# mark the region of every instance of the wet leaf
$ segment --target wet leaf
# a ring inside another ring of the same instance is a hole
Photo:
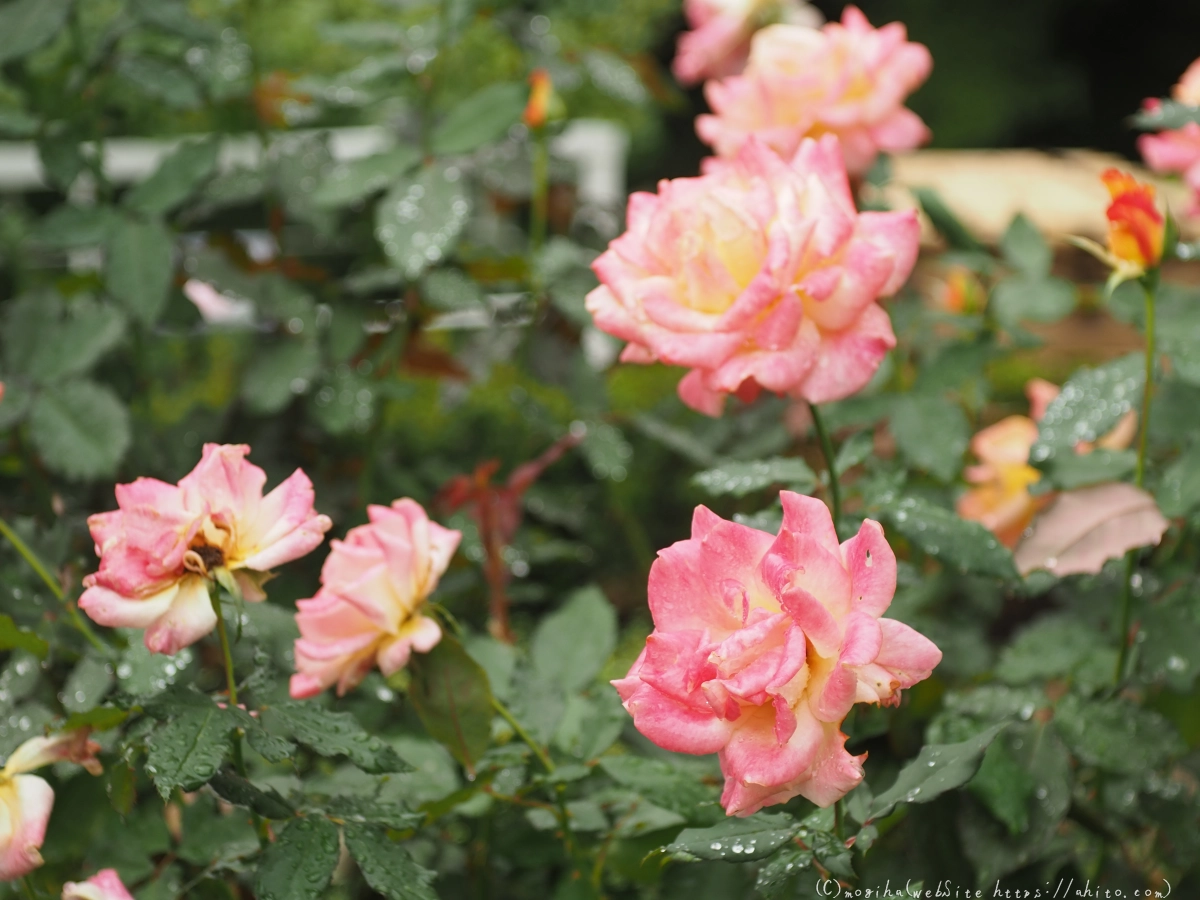
[[[376,208],[376,236],[386,255],[409,279],[416,279],[428,268],[444,260],[466,223],[471,207],[462,171],[454,166],[439,164],[425,167],[414,175],[400,178]]]
[[[952,512],[918,497],[910,497],[887,504],[880,511],[880,516],[889,527],[893,528],[927,554],[938,558],[948,567],[962,572],[1015,580],[1017,576],[1011,552],[996,540],[993,534],[977,522],[964,520]]]
[[[711,495],[718,496],[727,494],[739,497],[774,486],[782,486],[801,493],[810,493],[815,487],[817,482],[816,475],[803,459],[775,457],[770,459],[749,461],[730,460],[721,462],[718,466],[699,473],[692,478],[693,483],[703,488]]]
[[[471,772],[490,743],[493,700],[486,673],[453,637],[446,635],[429,653],[416,656],[410,664],[413,677],[409,695],[414,707],[430,735],[447,747],[459,762]]]
[[[1016,547],[1014,557],[1019,571],[1024,575],[1036,569],[1045,569],[1060,577],[1072,574],[1099,572],[1106,560],[1118,558],[1131,549],[1158,543],[1169,524],[1158,508],[1152,496],[1127,483],[1109,483],[1063,493],[1035,519],[1031,531]]]
[[[151,776],[163,801],[167,800],[175,788],[194,790],[209,781],[218,770],[230,751],[230,739],[235,724],[216,704],[211,703],[185,708],[169,722],[154,732],[146,741],[148,751],[145,769]]]
[[[1078,443],[1095,441],[1114,427],[1120,419],[1138,403],[1144,382],[1144,355],[1138,351],[1093,369],[1084,368],[1068,379],[1055,399],[1049,404],[1039,425],[1039,435],[1030,452],[1030,461],[1035,464],[1045,462],[1057,454],[1072,453]]]
[[[1159,714],[1119,698],[1088,700],[1069,693],[1056,707],[1053,721],[1064,742],[1082,762],[1116,773],[1134,775],[1146,772],[1185,750],[1185,745],[1170,722]]]
[[[262,713],[269,727],[275,721],[298,742],[309,747],[320,755],[332,757],[344,756],[364,771],[379,774],[411,771],[411,767],[400,758],[391,747],[378,737],[368,734],[350,713],[330,712],[310,703],[286,701],[267,707]]]
[[[434,128],[431,138],[431,147],[434,154],[441,156],[465,154],[502,138],[512,126],[519,122],[528,100],[529,90],[525,84],[504,82],[486,86],[460,103]]]
[[[84,480],[110,476],[114,474],[132,440],[128,410],[118,397],[106,386],[83,380],[75,380],[60,384],[39,394],[33,402],[30,413],[30,437],[48,467],[70,479]]]
[[[963,460],[970,438],[970,427],[965,415],[959,406],[940,397],[908,394],[895,398],[890,419],[890,427],[898,448],[911,465],[924,470],[945,483],[953,480],[962,469]]]
[[[261,900],[315,900],[325,895],[339,858],[338,829],[330,821],[318,816],[290,821],[280,833],[278,838],[264,853],[255,877],[255,894]]]
[[[765,858],[796,836],[800,829],[800,823],[785,813],[760,813],[744,818],[731,817],[708,828],[691,828],[683,830],[664,850],[673,858],[681,861],[714,860],[742,862]]]
[[[390,900],[438,900],[431,884],[436,874],[417,864],[403,846],[391,840],[382,828],[348,822],[344,828],[346,845],[359,867],[365,880],[370,887]]]
[[[544,618],[532,638],[530,651],[535,673],[542,681],[561,686],[567,693],[581,690],[592,682],[616,646],[617,630],[616,612],[601,590],[593,585],[574,592],[558,610]]]

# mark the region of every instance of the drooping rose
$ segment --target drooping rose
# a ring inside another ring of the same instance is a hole
[[[824,22],[820,12],[803,0],[685,0],[684,11],[691,29],[680,35],[672,69],[680,84],[691,85],[712,78],[723,78],[741,72],[749,55],[751,37],[758,28],[778,22],[813,28],[819,27]]]
[[[1050,404],[1062,390],[1058,386],[1039,377],[1027,382],[1025,391],[1030,404],[1031,417],[1010,416],[978,432],[971,441],[971,450],[980,462],[964,471],[965,480],[975,486],[959,497],[956,510],[962,518],[979,522],[994,533],[1005,546],[1015,548],[1038,512],[1052,502],[1056,495],[1049,493],[1033,496],[1028,489],[1041,479],[1041,472],[1029,464],[1029,453],[1038,436],[1038,425]],[[1116,450],[1128,448],[1134,437],[1137,427],[1137,413],[1131,410],[1119,420],[1112,430],[1093,442],[1080,442],[1075,448],[1076,454],[1088,453],[1097,448]]]
[[[294,698],[310,697],[336,684],[339,696],[354,688],[375,665],[387,676],[406,666],[412,651],[428,652],[441,640],[441,630],[435,620],[422,614],[425,601],[437,585],[461,539],[461,533],[430,521],[424,509],[414,501],[402,498],[389,507],[369,506],[370,523],[350,530],[344,541],[333,541],[321,574],[322,586],[314,598],[299,601],[296,619],[302,637],[295,644],[297,673],[291,677],[290,690]]]
[[[102,771],[94,755],[100,747],[88,739],[88,729],[82,729],[49,737],[36,737],[25,742],[14,751],[0,772],[0,881],[9,881],[22,877],[40,866],[43,862],[40,851],[54,802],[54,791],[43,778],[28,773],[49,764],[65,761],[81,764],[93,775]]]
[[[721,157],[733,156],[751,136],[756,136],[782,155],[791,157],[804,138],[831,133],[839,136],[847,170],[859,177],[871,168],[879,152],[907,151],[927,142],[931,134],[921,119],[903,105],[907,97],[928,78],[933,60],[925,46],[908,41],[904,24],[892,23],[875,30],[856,7],[847,6],[840,23],[829,23],[819,30],[787,25],[774,25],[759,31],[754,37],[744,73],[705,84],[705,95],[714,113],[697,117],[697,132]]]
[[[803,142],[790,165],[756,139],[749,140],[734,159],[720,161],[703,176],[660,182],[658,194],[634,193],[629,200],[628,228],[593,265],[602,284],[588,295],[587,306],[599,328],[629,342],[621,360],[640,363],[659,361],[692,369],[679,385],[680,396],[690,407],[717,416],[728,393],[752,400],[761,388],[818,403],[845,398],[866,385],[895,339],[888,316],[876,301],[897,291],[909,276],[918,253],[919,227],[914,211],[857,213],[835,136]]]
[[[89,526],[101,561],[99,571],[87,577],[79,607],[101,625],[145,629],[144,643],[153,652],[172,654],[209,633],[217,623],[209,595],[210,582],[222,570],[229,572],[247,601],[265,599],[261,587],[271,568],[308,554],[320,544],[332,521],[314,510],[314,487],[300,469],[264,497],[265,472],[247,461],[248,446],[206,444],[198,466],[176,485],[146,478],[115,487],[119,509],[89,517]]]
[[[862,758],[848,754],[840,724],[856,702],[898,705],[901,690],[927,678],[942,656],[933,643],[901,622],[881,617],[891,603],[896,585],[896,560],[879,524],[868,519],[855,537],[839,545],[829,511],[819,500],[782,491],[784,519],[778,536],[721,519],[702,505],[695,510],[691,538],[661,551],[649,574],[648,598],[655,629],[627,677],[613,682],[639,730],[657,745],[672,751],[699,754],[718,753],[725,782],[721,802],[729,815],[747,816],[762,808],[801,795],[823,807],[833,803],[862,781]]]
[[[111,868],[102,870],[82,883],[69,882],[64,885],[62,893],[62,900],[135,900],[122,882],[116,870]]]

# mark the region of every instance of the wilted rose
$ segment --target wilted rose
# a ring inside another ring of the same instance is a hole
[[[370,524],[351,529],[344,541],[333,541],[321,574],[322,586],[314,598],[299,601],[296,619],[302,637],[294,644],[297,670],[290,682],[291,696],[299,698],[312,696],[336,684],[339,696],[356,686],[375,665],[387,676],[406,666],[412,651],[429,652],[442,637],[437,621],[422,614],[425,601],[436,587],[461,539],[461,533],[430,521],[424,509],[414,501],[402,498],[389,507],[369,506]]]
[[[928,677],[943,655],[933,643],[901,622],[881,617],[891,603],[896,585],[896,560],[879,524],[868,519],[855,537],[839,545],[828,509],[819,500],[783,491],[784,520],[778,536],[723,520],[704,507],[696,508],[691,537],[660,552],[649,576],[648,598],[655,629],[627,676],[614,683],[637,728],[652,741],[670,751],[699,754],[718,753],[725,783],[721,801],[728,814],[742,816],[799,795],[826,807],[855,787],[863,779],[862,758],[848,754],[840,724],[856,702],[897,705],[902,690]]]
[[[79,607],[101,625],[147,629],[143,640],[150,651],[172,654],[209,633],[217,625],[209,594],[210,581],[224,569],[249,602],[265,599],[261,586],[271,568],[306,555],[320,544],[332,521],[314,510],[314,490],[308,477],[299,469],[264,498],[265,472],[247,461],[248,446],[206,444],[198,466],[176,485],[144,477],[115,488],[119,509],[90,516],[89,525],[100,560],[99,571],[87,577]]]
[[[847,6],[840,23],[829,23],[820,29],[775,24],[755,34],[744,74],[706,83],[705,94],[714,113],[697,117],[697,132],[721,157],[733,156],[752,135],[758,137],[782,155],[791,157],[804,138],[833,133],[840,139],[847,170],[858,177],[871,168],[879,152],[907,151],[928,141],[931,133],[919,117],[903,105],[907,97],[928,78],[933,58],[923,45],[908,41],[904,24],[892,23],[875,30],[856,7]]]
[[[888,316],[876,301],[899,290],[911,272],[918,252],[919,228],[914,211],[859,213],[854,206],[836,137],[805,141],[789,164],[754,138],[731,160],[716,161],[704,176],[661,182],[658,194],[636,193],[629,198],[628,230],[593,264],[602,284],[586,300],[598,327],[629,342],[622,355],[624,362],[662,362],[691,368],[678,388],[684,403],[711,416],[719,414],[728,393],[751,399],[762,389],[819,403],[845,398],[866,385],[895,339]]]

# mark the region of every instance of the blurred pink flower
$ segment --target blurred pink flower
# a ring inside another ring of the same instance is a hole
[[[99,571],[84,579],[85,591],[78,604],[95,622],[112,627],[143,628],[145,645],[153,652],[172,654],[209,633],[217,622],[209,597],[209,581],[220,568],[228,571],[249,602],[266,598],[260,587],[273,567],[306,555],[319,545],[332,523],[313,509],[314,493],[310,479],[299,469],[264,498],[265,472],[245,459],[249,446],[205,444],[200,464],[176,485],[144,477],[116,488],[118,510],[92,515],[88,523],[101,561]]]
[[[43,862],[40,852],[54,801],[54,791],[43,778],[28,773],[49,764],[64,761],[80,764],[93,774],[100,774],[101,768],[94,755],[100,747],[88,738],[88,728],[48,737],[36,737],[25,742],[12,753],[0,774],[0,851],[0,881],[9,881],[22,877],[40,866]]]
[[[69,882],[64,885],[62,893],[62,900],[135,900],[122,882],[116,869],[104,869],[82,883]]]
[[[247,326],[254,324],[255,308],[252,302],[222,293],[209,283],[194,279],[188,279],[183,286],[183,292],[198,310],[205,323],[212,325],[235,326]]]
[[[1147,165],[1155,172],[1181,175],[1186,183],[1193,191],[1193,202],[1187,213],[1200,216],[1200,123],[1191,122],[1180,128],[1159,133],[1142,135],[1138,139],[1138,147]],[[1200,108],[1200,58],[1191,64],[1172,91],[1172,98],[1182,104]],[[1144,102],[1144,108],[1153,109],[1159,106],[1159,100],[1149,99]]]
[[[702,506],[696,509],[690,538],[661,551],[649,574],[648,598],[655,629],[627,677],[613,682],[640,732],[666,750],[697,754],[718,753],[726,781],[721,802],[729,815],[745,816],[800,795],[823,807],[830,805],[862,781],[862,758],[848,754],[840,724],[856,702],[898,705],[901,691],[928,677],[943,655],[932,642],[899,621],[883,618],[896,587],[896,560],[878,522],[865,520],[857,536],[839,545],[828,509],[819,500],[782,491],[784,518],[778,537],[724,520]]]
[[[856,7],[847,6],[841,23],[829,23],[819,30],[778,24],[759,31],[754,37],[745,73],[707,84],[704,91],[714,113],[697,117],[697,133],[723,157],[732,157],[753,134],[784,156],[792,156],[804,138],[833,133],[839,137],[847,171],[860,177],[869,170],[879,152],[907,151],[928,141],[931,133],[919,117],[903,105],[908,95],[925,81],[933,65],[927,47],[907,41],[905,25],[895,22],[875,30]]]
[[[691,85],[710,78],[720,78],[741,73],[749,53],[751,37],[758,28],[771,23],[782,22],[805,27],[818,27],[824,22],[820,12],[803,0],[685,0],[684,11],[691,29],[680,35],[673,71],[680,84]]]
[[[412,651],[428,652],[442,639],[437,621],[421,614],[425,601],[436,587],[461,539],[461,533],[430,521],[424,509],[412,499],[401,499],[389,506],[368,506],[369,524],[349,530],[345,541],[333,541],[321,575],[322,586],[314,598],[299,601],[296,619],[302,637],[294,644],[297,670],[289,686],[293,698],[310,697],[336,684],[339,696],[354,688],[376,664],[386,676],[406,666]]]
[[[728,393],[752,400],[761,388],[818,403],[845,398],[864,387],[895,340],[888,317],[876,301],[899,290],[911,272],[918,252],[919,228],[914,211],[857,213],[835,136],[803,142],[790,164],[753,138],[731,160],[712,161],[705,176],[660,182],[658,194],[636,193],[629,198],[628,228],[593,265],[601,283],[586,299],[598,328],[629,342],[622,355],[624,362],[661,362],[691,368],[680,384],[679,395],[691,408],[717,416]]]

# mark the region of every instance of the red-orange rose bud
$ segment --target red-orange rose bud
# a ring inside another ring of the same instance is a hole
[[[1129,174],[1115,169],[1109,169],[1100,175],[1113,200],[1107,210],[1108,226],[1108,249],[1116,259],[1146,269],[1155,268],[1162,259],[1165,230],[1165,219],[1155,205],[1155,190],[1153,186],[1139,182]]]

